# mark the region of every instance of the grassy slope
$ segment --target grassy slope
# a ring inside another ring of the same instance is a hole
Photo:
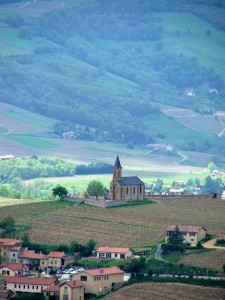
[[[205,21],[191,14],[185,13],[160,13],[159,15],[162,19],[167,32],[165,34],[163,40],[164,45],[174,52],[181,51],[190,56],[195,56],[202,61],[205,66],[209,66],[213,65],[218,71],[225,66],[220,63],[216,63],[215,58],[211,53],[217,53],[217,58],[222,59],[224,46],[221,42],[225,38],[225,33],[217,30]],[[184,135],[187,140],[191,136],[195,142],[203,144],[208,139],[213,142],[212,136],[198,132],[180,125],[174,120],[163,115],[152,115],[151,120],[144,120],[145,123],[149,124],[149,131],[155,139],[160,131],[166,137],[162,142],[176,142],[177,138],[183,139]],[[119,94],[122,91],[132,93],[139,90],[139,86],[133,82],[107,72],[102,78],[92,79],[88,79],[85,83],[94,88],[102,88],[104,83],[104,89],[117,90]],[[22,49],[31,53],[36,45],[34,40],[29,41],[18,38],[18,29],[6,28],[0,29],[0,41],[2,40],[7,44],[0,49],[10,49],[10,47],[15,47],[12,54],[21,54]],[[137,42],[117,43],[114,41],[100,41],[103,48],[111,44],[121,49],[126,46],[133,47],[140,45],[148,52],[156,46],[156,42]],[[80,73],[83,71],[88,72],[97,68],[83,62],[75,59],[76,63],[76,73]],[[27,137],[21,137],[11,136],[10,138],[29,147],[31,144]],[[14,113],[13,118],[22,119],[31,123],[37,122],[33,119],[28,120],[29,116],[22,116]],[[0,19],[4,20],[6,16],[10,15],[10,7],[0,12]],[[181,32],[181,36],[170,35],[169,31],[174,31],[179,29]],[[183,35],[189,28],[194,35],[190,37]],[[212,34],[211,38],[206,38],[205,33],[207,29],[211,30]],[[48,142],[42,144],[41,148],[52,147]],[[153,78],[156,74],[152,71]],[[150,73],[150,70],[145,71]],[[176,131],[176,137],[174,134]],[[36,144],[40,142],[38,140]]]

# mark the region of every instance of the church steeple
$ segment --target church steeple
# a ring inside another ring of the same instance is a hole
[[[115,163],[113,169],[113,175],[114,181],[116,181],[122,177],[122,167],[120,161],[119,156],[117,155]]]
[[[114,169],[122,169],[122,168],[119,157],[117,154],[116,160],[114,165]]]

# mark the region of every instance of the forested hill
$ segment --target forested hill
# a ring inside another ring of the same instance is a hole
[[[144,145],[155,142],[171,143],[181,149],[211,152],[224,155],[224,138],[189,129],[180,125],[174,120],[169,118],[160,111],[160,103],[190,108],[202,113],[210,113],[216,110],[225,110],[224,96],[225,92],[224,78],[225,70],[224,56],[225,38],[225,3],[219,0],[159,0],[155,1],[143,0],[95,0],[63,1],[44,1],[31,2],[11,1],[14,9],[10,10],[10,5],[1,7],[0,16],[1,20],[0,47],[2,42],[2,34],[7,43],[1,47],[0,70],[1,74],[0,83],[1,92],[0,101],[7,102],[26,109],[52,117],[65,122],[68,129],[73,129],[76,124],[93,127],[102,132],[108,132],[111,141]],[[187,96],[187,90],[195,91],[193,97]]]

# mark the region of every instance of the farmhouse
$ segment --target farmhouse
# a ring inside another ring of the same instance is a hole
[[[113,179],[110,184],[110,200],[123,201],[131,201],[144,200],[145,198],[145,186],[143,182],[136,176],[128,177],[122,177],[122,168],[119,157],[117,155],[113,170]]]
[[[14,247],[22,247],[22,241],[20,240],[14,239],[0,238],[0,254],[3,258],[3,261],[6,262],[8,261],[9,255],[10,250],[14,248],[15,249]]]
[[[29,267],[26,265],[19,263],[3,263],[0,267],[0,274],[4,275],[13,276],[25,276],[29,275]]]
[[[116,267],[112,267],[108,268],[96,269],[86,270],[77,274],[73,275],[73,280],[81,280],[85,287],[85,293],[93,293],[97,294],[103,291],[110,290],[111,288],[116,286],[120,284],[124,281],[124,272],[118,268]]]
[[[120,259],[124,259],[131,258],[132,256],[132,252],[129,248],[125,248],[107,247],[99,247],[97,250],[97,257],[101,259],[110,258]]]
[[[200,241],[206,237],[206,231],[207,231],[204,227],[196,226],[190,226],[178,225],[179,230],[182,232],[184,240],[188,243],[195,245]],[[167,228],[166,241],[167,243],[169,239],[169,238],[175,230],[176,229],[176,225],[171,225]]]

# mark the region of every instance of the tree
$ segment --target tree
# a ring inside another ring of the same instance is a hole
[[[0,224],[3,229],[5,229],[6,232],[10,232],[14,230],[15,223],[15,219],[13,217],[9,216],[7,217],[5,217],[1,222],[1,224]]]
[[[52,189],[52,193],[54,197],[58,196],[60,200],[64,197],[68,195],[68,191],[65,187],[58,185],[56,187]]]
[[[170,237],[169,238],[169,243],[175,245],[179,245],[183,243],[184,239],[181,231],[180,231],[178,226],[176,225],[174,232],[173,230]]]
[[[215,166],[214,162],[210,162],[207,167],[209,169],[210,173],[214,172],[212,171],[216,169],[216,164]]]
[[[101,182],[97,180],[95,180],[91,181],[88,185],[87,189],[87,193],[92,196],[95,196],[97,200],[98,196],[99,196],[103,195],[104,191],[104,187],[102,183]]]

